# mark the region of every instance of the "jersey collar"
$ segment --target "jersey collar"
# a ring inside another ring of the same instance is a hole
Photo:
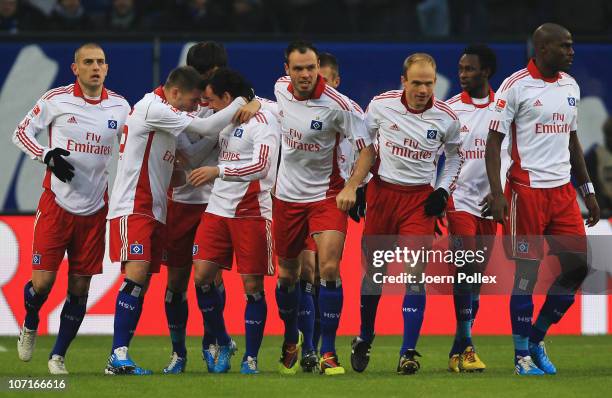
[[[160,85],[160,86],[156,88],[153,92],[155,94],[160,97],[163,101],[167,102],[167,100],[163,90],[163,86]]]
[[[299,101],[311,99],[319,99],[324,91],[326,87],[326,85],[325,81],[321,75],[318,75],[316,84],[314,89],[310,97],[308,98],[298,98],[295,93],[294,90],[292,83],[289,83],[287,90]]]
[[[101,95],[99,100],[93,100],[86,98],[78,81],[77,79],[74,84],[74,86],[73,95],[76,97],[80,97],[84,99],[87,103],[91,104],[96,105],[103,101],[104,100],[108,99],[108,95],[107,91],[103,85]]]
[[[470,104],[477,108],[483,108],[487,107],[490,103],[494,101],[495,93],[490,87],[489,92],[489,102],[485,104],[477,105],[479,104],[474,104],[471,97],[467,91],[462,91],[460,95],[460,97],[461,101],[465,104]]]
[[[405,96],[405,92],[403,92],[401,96],[401,102],[404,106],[407,111],[414,114],[420,114],[431,108],[432,108],[434,101],[435,100],[433,94],[432,96],[426,105],[424,109],[420,110],[415,110],[410,107],[407,102]]]
[[[553,83],[557,81],[561,78],[561,73],[557,72],[556,76],[551,78],[547,78],[543,77],[540,71],[535,63],[535,60],[532,58],[529,62],[527,66],[527,69],[530,75],[535,79],[539,79],[549,83]]]

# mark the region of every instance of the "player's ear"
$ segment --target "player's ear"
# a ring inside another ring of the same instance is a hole
[[[225,91],[227,92],[224,92],[222,98],[225,103],[231,103],[233,99],[229,92]]]
[[[336,76],[336,87],[339,87],[341,82],[341,78],[338,74],[338,76]]]
[[[284,63],[285,74],[288,75],[289,75],[289,65],[286,63]]]
[[[74,75],[77,76],[78,76],[77,70],[77,66],[76,63],[72,63],[71,65],[71,69]]]

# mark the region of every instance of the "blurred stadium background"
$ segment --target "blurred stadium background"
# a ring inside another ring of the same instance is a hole
[[[612,3],[606,0],[560,1],[436,0],[167,0],[0,0],[0,335],[16,335],[23,316],[22,287],[30,274],[33,215],[41,192],[42,166],[26,158],[11,142],[12,130],[46,90],[75,80],[69,68],[76,46],[90,40],[102,44],[110,66],[106,86],[126,97],[132,105],[164,79],[170,70],[183,62],[188,47],[198,40],[216,40],[226,44],[231,66],[244,74],[253,84],[258,95],[273,99],[273,83],[283,72],[283,50],[289,40],[300,37],[315,41],[319,49],[337,55],[342,79],[340,90],[365,108],[372,97],[383,91],[398,88],[402,62],[408,54],[419,51],[431,53],[438,63],[437,97],[446,99],[460,91],[457,78],[457,62],[466,43],[487,42],[498,54],[498,71],[491,82],[495,89],[507,75],[525,66],[530,53],[529,34],[542,22],[552,21],[565,25],[574,35],[576,56],[571,73],[580,85],[579,134],[584,150],[603,144],[602,126],[612,108]],[[612,330],[612,298],[608,295],[582,296],[561,323],[553,327],[551,334],[610,334]],[[104,274],[93,279],[88,312],[80,333],[111,334],[115,295],[119,282],[119,266],[106,260]],[[351,222],[342,268],[346,296],[340,334],[355,334],[359,321],[359,244],[361,226]],[[483,296],[475,334],[509,334],[507,296]],[[149,290],[138,334],[167,335],[166,322],[162,312],[165,275],[162,270]],[[428,301],[423,334],[452,334],[455,328],[451,296],[433,296]],[[230,333],[242,334],[244,301],[238,276],[226,272],[228,290],[227,321]],[[63,273],[41,313],[40,333],[56,333],[67,281]],[[386,297],[378,321],[378,334],[401,333],[400,296]],[[190,292],[191,314],[187,333],[200,336],[202,327],[193,292]],[[282,330],[273,299],[269,301],[269,316],[266,333],[277,334]],[[612,235],[610,223],[604,218],[591,234]],[[271,298],[275,278],[269,278],[266,287]],[[611,287],[610,279],[590,282]],[[609,218],[611,209],[604,209],[604,215]],[[607,175],[612,185],[612,169]]]

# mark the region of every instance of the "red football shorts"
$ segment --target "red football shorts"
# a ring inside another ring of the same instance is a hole
[[[333,230],[346,234],[347,228],[347,214],[339,209],[336,204],[336,197],[307,203],[295,203],[283,201],[277,198],[273,198],[274,240],[274,246],[277,256],[286,259],[296,259],[300,253],[306,246],[306,242],[308,237],[320,232]]]
[[[235,255],[238,274],[249,275],[274,275],[275,271],[272,252],[271,221],[263,218],[256,217],[234,218],[224,217],[209,213],[204,213],[195,237],[193,259],[212,262],[225,269],[232,269],[233,255]]]
[[[412,236],[433,236],[435,225],[435,218],[427,216],[424,211],[424,202],[434,189],[429,185],[405,186],[388,183],[377,178],[373,178],[368,185],[366,193],[367,210],[365,220],[364,235],[389,235]]]
[[[509,219],[503,228],[504,236],[504,245],[506,253],[509,258],[539,260],[544,257],[544,236],[546,236],[550,249],[550,254],[557,254],[565,252],[586,253],[586,240],[584,224],[576,198],[576,191],[570,183],[554,188],[533,188],[508,181],[504,193],[509,205]]]
[[[165,245],[165,225],[153,218],[138,214],[133,214],[110,219],[110,258],[112,262],[122,262],[122,271],[125,262],[132,261],[140,261],[149,263],[149,273],[159,273],[163,250]]]
[[[166,222],[166,259],[161,262],[169,267],[191,267],[193,259],[194,245],[195,234],[203,214],[206,209],[206,204],[189,204],[168,200],[168,208]]]
[[[32,266],[34,270],[40,270],[57,272],[66,252],[68,253],[69,274],[88,276],[102,273],[102,265],[104,256],[107,206],[105,206],[94,214],[83,216],[70,213],[59,206],[55,201],[55,196],[50,190],[45,190],[41,196],[34,224]]]
[[[465,211],[461,211],[453,210],[446,213],[448,224],[449,237],[451,244],[451,249],[468,250],[472,251],[483,250],[485,260],[481,265],[482,271],[486,266],[494,249],[496,230],[497,232],[497,222],[491,219],[487,219],[479,217]]]

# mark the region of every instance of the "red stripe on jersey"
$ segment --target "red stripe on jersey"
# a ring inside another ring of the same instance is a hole
[[[61,86],[48,91],[43,97],[43,99],[47,99],[59,93],[64,92],[70,91],[69,88],[71,86]]]
[[[116,93],[112,91],[107,89],[106,92],[107,90],[108,95],[117,97],[122,99],[126,99],[124,97],[119,94]]]
[[[260,148],[259,157],[258,163],[247,167],[239,168],[228,169],[225,171],[225,175],[232,176],[242,176],[250,174],[254,174],[260,171],[264,170],[267,164],[269,151],[269,146],[263,144]]]
[[[235,217],[246,217],[261,216],[260,206],[259,201],[259,194],[261,191],[260,184],[260,180],[255,180],[250,183],[242,199],[238,204],[236,208]]]
[[[328,86],[324,91],[325,94],[330,98],[340,105],[340,106],[343,110],[348,111],[350,110],[350,106],[348,106],[345,102],[338,94],[333,92]]]
[[[51,168],[47,167],[45,176],[43,182],[43,188],[50,190],[51,190]],[[52,140],[52,127],[50,124],[48,127],[48,138],[49,146],[51,146]]]
[[[43,98],[43,99],[47,100],[52,98],[58,95],[65,94],[69,94],[70,92],[70,90],[60,90],[62,91],[57,91]]]
[[[356,143],[355,143],[358,150],[360,151],[366,147],[365,142],[364,140],[360,138],[361,139],[356,140]]]
[[[506,86],[509,82],[520,75],[522,75],[526,73],[526,72],[528,73],[527,67],[522,69],[517,71],[508,77],[506,82],[502,87],[502,88]]]
[[[363,114],[364,113],[361,107],[355,101],[351,100],[350,101],[353,107],[359,114]]]
[[[456,115],[447,105],[441,106],[440,105],[444,103],[437,101],[434,104],[435,107],[441,110],[446,113],[454,120],[458,120],[458,118]]]
[[[27,149],[31,152],[36,156],[42,156],[43,151],[40,147],[30,140],[28,136],[25,133],[25,128],[30,124],[30,119],[26,118],[22,124],[18,126],[17,137]]]
[[[528,71],[526,71],[522,73],[509,80],[504,86],[501,90],[502,92],[507,90],[518,81],[530,75]]]
[[[268,124],[268,122],[264,114],[260,112],[256,113],[256,117],[257,116],[259,117],[258,121],[259,120],[263,123]]]
[[[153,197],[150,184],[148,164],[149,160],[151,147],[155,132],[152,131],[148,133],[148,139],[143,157],[136,189],[134,201],[134,207],[133,212],[140,214],[147,215],[154,218],[153,211]]]
[[[461,95],[459,94],[455,96],[446,101],[446,105],[447,104],[449,105],[457,102],[461,99]]]
[[[385,94],[378,96],[374,97],[373,100],[378,100],[396,98],[400,98],[402,95],[402,93],[399,93],[395,94]]]
[[[511,154],[512,164],[508,172],[509,179],[518,183],[525,185],[530,186],[530,180],[529,173],[521,167],[521,161],[520,156],[518,150],[516,128],[514,121],[511,126],[512,139],[512,143]]]
[[[329,178],[329,186],[326,192],[326,198],[333,197],[337,195],[341,191],[344,186],[345,180],[341,177],[338,162],[338,150],[340,139],[339,132],[336,135],[336,142],[334,146],[333,153],[332,167],[332,171]]]

